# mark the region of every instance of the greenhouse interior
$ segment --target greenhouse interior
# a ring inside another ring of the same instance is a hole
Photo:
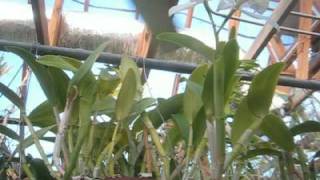
[[[119,0],[115,1],[93,0],[0,0],[0,180],[154,180],[316,180],[320,178],[320,0]]]

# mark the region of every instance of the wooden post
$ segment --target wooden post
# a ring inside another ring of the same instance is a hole
[[[297,67],[296,78],[301,79],[308,79],[309,63],[309,55],[311,44],[311,37],[307,35],[302,34],[298,34],[298,44],[299,42],[297,49]],[[312,20],[313,19],[300,17],[299,20],[299,29],[307,31],[311,31],[312,27]],[[308,14],[312,14],[312,2],[313,0],[302,1],[300,0],[299,3],[300,8],[300,12]]]
[[[237,29],[236,30],[236,32],[238,32],[240,24],[240,21],[235,20],[231,19],[230,18],[229,25],[229,29],[231,30],[233,28]],[[240,17],[241,15],[241,11],[240,10],[236,10],[233,15],[235,17]]]
[[[56,46],[58,43],[60,35],[61,30],[62,16],[62,9],[64,1],[65,0],[55,0],[55,2],[53,10],[50,21],[49,26],[49,45],[54,46]]]
[[[48,29],[47,19],[45,13],[45,5],[44,0],[31,0],[31,3],[33,12],[33,16],[36,29],[37,37],[38,42],[41,44],[49,44]]]

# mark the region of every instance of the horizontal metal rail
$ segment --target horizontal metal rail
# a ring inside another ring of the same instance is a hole
[[[92,51],[85,50],[81,49],[76,49],[60,47],[54,47],[43,45],[18,42],[4,40],[0,40],[0,50],[7,51],[5,47],[9,46],[13,46],[23,48],[35,52],[39,55],[59,55],[66,56],[82,60],[86,59]],[[139,67],[143,67],[153,69],[189,74],[195,69],[197,65],[193,64],[180,63],[176,61],[170,60],[163,60],[148,58],[130,57],[135,61]],[[278,81],[278,85],[300,88],[316,90],[320,90],[320,81],[314,80],[300,80],[284,76],[281,76]],[[116,65],[119,65],[121,61],[122,55],[116,54],[106,53],[102,53],[100,57],[98,58],[98,62]],[[253,80],[254,74],[248,73],[243,72],[239,74],[242,80],[249,81]]]

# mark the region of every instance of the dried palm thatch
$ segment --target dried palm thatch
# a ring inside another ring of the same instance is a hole
[[[109,33],[103,34],[94,32],[90,30],[69,27],[66,23],[62,26],[62,30],[58,44],[58,46],[65,47],[74,48],[78,48],[90,50],[94,49],[103,42],[110,41],[110,43],[104,51],[117,54],[122,54],[130,56],[134,56],[137,46],[138,35],[129,34],[123,34]],[[35,27],[32,20],[24,20],[26,21],[18,20],[2,20],[0,23],[0,39],[3,39],[23,42],[36,43],[36,34]],[[157,53],[156,58],[194,64],[203,63],[203,57],[187,49],[181,48],[177,50],[167,53]]]

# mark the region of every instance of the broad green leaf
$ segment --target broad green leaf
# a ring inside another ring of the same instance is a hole
[[[101,73],[98,78],[97,86],[97,91],[99,98],[103,98],[101,97],[109,95],[112,93],[113,93],[120,83],[120,78],[116,76],[108,74],[109,73]]]
[[[214,111],[214,115],[221,120],[223,117],[225,103],[224,99],[225,95],[224,91],[226,90],[224,89],[225,83],[225,63],[222,58],[221,60],[220,58],[216,60],[215,60],[213,64],[213,97],[214,107],[213,105]]]
[[[275,88],[277,84],[278,78],[285,64],[281,63],[277,63],[270,66],[269,66],[259,73],[253,80],[249,90],[247,98],[248,106],[251,112],[255,115],[262,118],[267,114],[268,114],[270,106],[271,105],[274,92]]]
[[[58,68],[64,70],[68,70],[74,72],[76,72],[81,65],[82,63],[78,60],[71,58],[62,56],[54,55],[44,55],[46,56],[41,56],[37,62],[43,65]]]
[[[261,149],[256,149],[247,151],[246,154],[241,157],[242,160],[245,160],[256,157],[257,156],[266,156],[264,155],[271,156],[281,156],[281,151],[275,149],[267,148],[259,148]]]
[[[4,95],[6,97],[15,105],[19,108],[23,110],[24,110],[24,104],[19,96],[13,91],[5,85],[4,84],[0,82],[0,93]]]
[[[295,147],[293,136],[289,129],[281,119],[274,115],[270,114],[266,116],[265,116],[260,127],[261,131],[266,135],[274,142],[279,146],[285,150],[288,151],[293,151]]]
[[[122,81],[123,82],[128,71],[130,68],[134,73],[136,81],[137,97],[140,97],[140,95],[142,91],[142,86],[141,77],[140,79],[141,74],[139,69],[137,65],[134,60],[131,59],[127,57],[123,57],[121,60],[121,63],[119,67],[119,74],[120,78]]]
[[[225,103],[227,103],[233,91],[233,89],[236,83],[239,78],[237,77],[235,73],[239,66],[239,48],[236,40],[234,39],[232,39],[226,44],[223,51],[224,71],[224,93]]]
[[[159,102],[156,108],[148,112],[150,120],[151,120],[155,128],[157,128],[163,123],[172,117],[172,114],[176,114],[180,112],[182,110],[183,104],[183,94],[179,94]],[[134,132],[137,132],[143,129],[143,123],[142,118],[139,118],[135,123],[133,129]]]
[[[15,140],[19,140],[19,136],[16,132],[9,128],[3,125],[0,125],[0,133],[10,138]]]
[[[250,126],[253,122],[258,120],[257,117],[254,116],[248,108],[247,99],[248,98],[244,98],[239,105],[239,106],[235,114],[233,124],[232,122],[231,136],[231,140],[233,145],[235,145],[240,137]]]
[[[156,99],[152,98],[145,98],[141,100],[133,105],[132,112],[132,113],[139,114],[145,111],[146,111],[146,109],[150,107],[155,105],[156,103]]]
[[[64,108],[66,99],[67,90],[69,81],[69,77],[61,70],[56,68],[48,68],[48,70],[47,70],[53,85],[54,85],[54,92],[56,97],[56,103],[53,105],[57,105],[59,112],[62,112]]]
[[[207,74],[205,78],[202,95],[202,99],[204,106],[205,111],[207,116],[209,116],[213,115],[214,100],[213,93],[213,66],[212,64],[208,70]]]
[[[42,128],[50,126],[56,124],[56,122],[52,107],[48,101],[45,101],[39,105],[34,109],[31,112],[28,117],[34,126],[37,126]]]
[[[189,129],[188,120],[181,114],[175,114],[173,115],[172,115],[174,122],[177,127],[179,131],[186,143],[188,143],[189,135]]]
[[[67,76],[62,70],[51,67],[46,67],[36,62],[35,58],[32,54],[25,50],[20,48],[12,47],[7,47],[8,50],[16,54],[22,58],[26,64],[30,67],[37,78],[41,87],[46,95],[49,101],[53,106],[58,106],[59,110],[63,109],[63,107],[65,103],[65,94],[67,94],[63,91],[67,88],[65,87],[68,83],[68,78]]]
[[[290,129],[291,132],[294,136],[297,135],[304,133],[315,132],[320,132],[320,122],[316,121],[306,121],[302,123],[295,126]]]
[[[34,145],[34,139],[33,141],[32,135],[30,135],[24,139],[19,145],[16,149],[15,151],[17,151],[22,144],[23,149],[25,149],[32,145],[33,143]],[[40,140],[47,132],[48,132],[53,129],[56,125],[53,125],[43,128],[40,129],[35,132],[35,133]]]
[[[75,73],[71,80],[70,79],[70,83],[69,87],[73,87],[71,86],[78,84],[85,76],[88,72],[90,72],[93,65],[105,48],[107,44],[108,43],[103,43],[96,49],[95,50],[86,60],[79,68]]]
[[[198,148],[197,147],[200,143],[204,136],[206,129],[206,117],[204,107],[202,107],[199,111],[197,115],[194,120],[193,125],[192,123],[193,133],[193,144],[194,148]]]
[[[176,147],[177,142],[181,140],[182,138],[182,136],[178,128],[179,127],[173,126],[175,127],[170,128],[167,133],[166,136],[165,140],[163,144],[164,148],[166,152],[171,153],[169,152],[173,153],[174,149],[175,145]]]
[[[202,90],[202,86],[204,82],[206,73],[207,73],[207,65],[202,65],[195,69],[192,73],[187,84],[187,86],[184,95],[184,104],[183,109],[184,107],[184,112],[185,118],[189,121],[187,122],[192,122],[202,105],[201,94]]]
[[[123,120],[128,116],[132,108],[137,91],[136,77],[134,71],[131,69],[129,69],[122,84],[122,86],[120,90],[116,104],[115,116],[117,121]]]
[[[99,99],[101,98],[96,99],[96,100],[93,106],[93,110],[97,112],[102,112],[107,114],[112,113],[114,112],[116,101],[112,96],[106,96],[106,97]]]
[[[169,32],[164,32],[166,33],[162,33],[157,36],[157,39],[175,44],[181,47],[186,47],[202,55],[208,59],[209,60],[213,59],[213,58],[215,51],[210,47],[206,45],[202,42],[190,36],[182,34]]]
[[[139,69],[137,66],[137,65],[134,60],[127,57],[123,57],[121,60],[121,63],[119,67],[119,75],[123,82],[123,80],[124,80],[127,73],[129,69],[133,70],[137,80],[141,79],[140,78],[140,74]]]

